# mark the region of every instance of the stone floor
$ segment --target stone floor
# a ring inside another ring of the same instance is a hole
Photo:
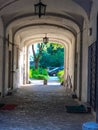
[[[94,118],[92,114],[77,114],[67,113],[66,110],[65,105],[72,105],[77,104],[77,101],[72,99],[69,92],[63,87],[58,85],[50,85],[46,86],[38,85],[30,85],[26,86],[23,86],[17,90],[17,92],[12,95],[8,96],[0,100],[1,103],[12,103],[17,104],[17,107],[13,110],[10,111],[6,110],[0,110],[0,130],[82,130],[82,124],[88,121],[94,121]]]

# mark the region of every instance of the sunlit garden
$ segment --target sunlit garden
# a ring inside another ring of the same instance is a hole
[[[41,43],[37,43],[39,44],[34,44],[29,47],[29,53],[30,51],[29,56],[29,78],[32,79],[48,80],[50,76],[57,76],[60,82],[63,82],[64,78],[64,49],[63,45],[55,43],[46,43],[48,44]]]

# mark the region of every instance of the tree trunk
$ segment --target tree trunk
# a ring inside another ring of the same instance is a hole
[[[48,80],[44,79],[44,85],[47,85],[47,81]]]
[[[36,69],[38,69],[39,60],[43,49],[42,43],[41,46],[39,43],[39,52],[37,56],[34,49],[34,45],[32,45],[32,50],[34,58],[35,68]]]
[[[35,69],[38,69],[38,65],[39,61],[35,60]]]

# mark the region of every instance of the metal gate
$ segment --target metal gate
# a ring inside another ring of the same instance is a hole
[[[88,52],[88,96],[89,94],[88,98],[89,97],[90,104],[95,111],[96,109],[96,43],[93,43],[90,47],[89,45]]]

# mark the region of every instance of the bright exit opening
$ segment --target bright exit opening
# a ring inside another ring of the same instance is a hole
[[[28,78],[30,82],[30,83],[41,84],[46,85],[50,84],[55,85],[59,84],[59,85],[63,83],[64,79],[64,46],[62,44],[54,43],[46,43],[48,44],[40,43],[35,43],[37,44],[33,44],[28,47],[28,76],[29,76]]]

